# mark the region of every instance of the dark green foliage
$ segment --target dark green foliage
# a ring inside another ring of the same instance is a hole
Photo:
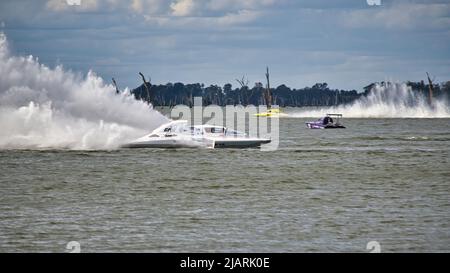
[[[207,87],[200,83],[190,84],[185,84],[179,83],[168,83],[164,85],[152,85],[150,91],[153,99],[152,104],[156,106],[171,106],[182,104],[192,106],[194,97],[203,97],[203,105],[215,104],[220,106],[229,105],[260,105],[264,104],[263,94],[264,90],[263,85],[257,84],[252,88],[245,86],[238,88],[234,88],[230,83],[226,84],[222,87],[216,85],[212,85]],[[375,84],[373,83],[363,88],[365,92],[359,93],[355,90],[346,90],[330,89],[327,83],[317,83],[311,87],[307,87],[300,89],[292,89],[283,84],[275,88],[271,89],[273,100],[273,104],[283,107],[324,106],[330,106],[350,103],[361,97],[367,95]],[[450,98],[450,82],[434,85],[434,96]],[[406,82],[412,89],[427,94],[428,90],[428,86],[423,82]],[[149,100],[143,83],[141,86],[131,91],[137,99]]]

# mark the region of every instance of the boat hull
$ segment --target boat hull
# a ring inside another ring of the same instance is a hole
[[[166,136],[162,137],[153,137],[149,139],[139,139],[130,143],[123,145],[122,148],[195,148],[204,146],[206,147],[210,146],[212,142],[207,140],[203,138],[185,137],[175,136]]]
[[[263,144],[267,144],[271,142],[270,140],[266,139],[250,139],[246,140],[241,140],[237,141],[229,140],[215,140],[214,143],[214,148],[250,148],[259,147]]]
[[[259,113],[254,115],[257,117],[272,117],[276,118],[285,117],[289,117],[289,115],[288,114],[280,113]]]
[[[194,148],[196,146],[191,146],[182,144],[172,143],[167,143],[159,142],[161,143],[150,142],[152,143],[148,142],[147,143],[143,142],[144,143],[131,143],[120,146],[123,148],[190,148],[190,147]]]
[[[305,123],[309,129],[345,129],[346,127],[342,125],[335,125],[337,124],[331,125],[325,125],[312,122]]]
[[[263,144],[271,143],[271,140],[267,139],[214,139],[206,139],[200,139],[187,141],[185,140],[166,139],[136,142],[129,143],[122,146],[122,148],[196,148],[200,147],[211,148],[250,148],[259,147]]]

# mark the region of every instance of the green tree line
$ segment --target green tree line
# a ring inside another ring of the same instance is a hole
[[[180,104],[192,106],[194,97],[202,97],[203,101],[203,105],[215,104],[220,106],[231,105],[261,105],[265,104],[263,94],[265,89],[261,83],[257,83],[251,88],[245,85],[233,88],[232,84],[228,83],[223,86],[214,85],[206,86],[200,83],[188,84],[178,82],[157,85],[153,85],[147,82],[147,87],[143,84],[130,92],[138,99],[150,102],[155,106],[172,106]],[[373,83],[363,88],[365,92],[358,92],[355,90],[342,90],[329,88],[328,83],[317,83],[311,87],[307,87],[299,89],[292,89],[283,84],[275,88],[271,88],[273,102],[271,103],[283,107],[324,106],[330,106],[350,103],[356,100],[362,96],[367,96],[372,88],[377,83]],[[440,84],[433,84],[435,97],[450,97],[450,81]],[[421,92],[425,95],[428,93],[428,85],[423,82],[406,82],[412,89]]]

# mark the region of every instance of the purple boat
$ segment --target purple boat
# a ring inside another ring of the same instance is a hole
[[[316,121],[306,122],[307,127],[310,129],[336,129],[347,128],[340,123],[340,119],[342,119],[342,114],[327,114],[326,116]]]

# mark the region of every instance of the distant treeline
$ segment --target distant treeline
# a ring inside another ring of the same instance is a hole
[[[147,89],[144,84],[131,91],[137,99],[149,101],[155,106],[171,106],[182,104],[192,106],[194,97],[203,97],[203,105],[215,104],[220,106],[231,105],[261,105],[265,104],[263,96],[264,88],[261,83],[256,83],[252,89],[245,85],[235,89],[231,84],[226,84],[222,87],[215,85],[205,86],[199,83],[190,84],[176,83],[168,83],[164,85],[152,85],[147,82]],[[324,106],[330,106],[350,103],[356,100],[362,96],[366,96],[376,83],[372,83],[364,88],[364,92],[358,92],[355,90],[346,90],[330,89],[327,83],[317,83],[311,87],[307,87],[300,89],[292,89],[283,84],[275,88],[271,88],[273,104],[283,107]],[[433,84],[434,89],[433,93],[435,97],[440,97],[444,95],[448,98],[450,93],[450,81],[442,84]],[[428,85],[423,82],[406,82],[412,89],[421,92],[428,96]],[[383,82],[379,84],[387,84]]]

